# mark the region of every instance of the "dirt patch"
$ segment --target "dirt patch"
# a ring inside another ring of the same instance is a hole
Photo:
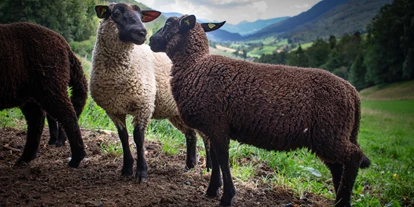
[[[178,155],[172,156],[161,153],[161,143],[153,142],[147,142],[147,160],[149,168],[149,178],[147,182],[139,184],[133,177],[121,177],[122,156],[109,155],[102,152],[99,146],[103,142],[113,142],[118,141],[117,135],[97,131],[81,130],[88,154],[86,158],[76,170],[66,167],[70,156],[69,146],[58,148],[46,144],[49,138],[48,130],[44,131],[39,149],[38,158],[34,160],[27,166],[13,167],[14,162],[21,155],[25,140],[26,132],[11,128],[0,128],[0,207],[5,206],[125,206],[198,206],[203,207],[218,206],[220,198],[208,198],[204,196],[209,180],[210,173],[203,173],[204,166],[202,164],[194,170],[184,171],[185,152],[181,151]],[[281,187],[273,188],[261,181],[260,177],[256,177],[247,183],[235,182],[237,193],[234,206],[328,206],[332,203],[323,197],[309,194],[303,199],[295,197],[292,192]],[[269,174],[273,172],[259,172],[258,174]],[[201,157],[200,163],[204,162]]]

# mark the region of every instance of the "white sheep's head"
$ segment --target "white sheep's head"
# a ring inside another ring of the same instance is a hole
[[[143,44],[146,40],[147,31],[142,22],[149,22],[154,20],[161,15],[161,12],[153,10],[142,10],[136,5],[129,5],[122,3],[117,4],[110,4],[109,6],[103,5],[96,5],[95,10],[98,18],[105,19],[102,21],[113,21],[116,25],[119,33],[119,39],[123,42],[131,42],[135,44],[139,45]]]
[[[150,37],[150,43],[151,49],[155,52],[166,52],[167,45],[172,44],[178,44],[177,41],[188,32],[194,28],[196,24],[201,24],[196,22],[196,17],[193,15],[185,15],[180,18],[176,17],[171,17],[167,19],[165,25],[161,28],[154,34]],[[219,23],[201,23],[202,29],[203,27],[204,32],[210,32],[218,29],[223,26],[225,22]]]

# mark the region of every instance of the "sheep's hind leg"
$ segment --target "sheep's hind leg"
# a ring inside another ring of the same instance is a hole
[[[50,138],[48,142],[49,145],[55,145],[58,139],[58,125],[57,121],[48,114],[47,115],[47,122],[48,122]]]
[[[67,138],[62,126],[60,125],[62,124],[58,123],[58,138],[56,143],[56,147],[60,147],[65,145],[66,138]]]
[[[186,157],[186,170],[194,168],[197,164],[197,138],[196,134],[194,130],[185,125],[181,118],[177,116],[168,119],[172,124],[173,125],[185,135],[186,141],[187,152]]]
[[[52,117],[48,114],[47,115],[47,121],[49,126],[49,130],[50,138],[48,142],[49,145],[55,145],[58,147],[64,146],[65,144],[66,139],[66,135],[63,130],[62,126]]]
[[[40,106],[34,103],[29,102],[22,106],[21,110],[25,117],[28,127],[25,147],[24,148],[23,153],[20,158],[16,161],[15,166],[21,165],[23,162],[27,163],[36,158],[38,149],[40,143],[40,139],[44,125],[45,115],[44,111],[40,107]]]
[[[45,93],[49,95],[44,97],[53,97],[53,99],[43,99],[39,98],[39,100],[43,109],[60,123],[64,129],[69,141],[70,146],[72,155],[72,158],[69,163],[69,167],[78,167],[81,161],[82,161],[86,154],[76,114],[72,104],[67,96],[64,96],[57,92],[51,95],[46,92]]]
[[[340,184],[341,179],[343,170],[343,165],[339,163],[329,163],[325,162],[325,164],[329,169],[332,175],[332,181],[334,185],[335,193],[339,192],[338,191],[338,188]]]
[[[236,194],[236,190],[233,183],[230,170],[229,163],[229,139],[223,137],[221,138],[227,139],[219,143],[212,141],[212,145],[214,150],[215,150],[216,157],[220,165],[223,176],[223,180],[224,186],[223,191],[223,195],[219,203],[223,206],[229,206],[233,205],[233,201],[234,197]]]
[[[220,187],[222,186],[222,182],[220,170],[220,165],[219,165],[217,157],[215,151],[210,146],[210,153],[212,165],[212,173],[210,179],[210,181],[206,194],[207,197],[217,197],[219,193]]]
[[[139,183],[144,182],[147,180],[148,176],[147,168],[148,170],[147,164],[145,159],[144,150],[145,132],[146,128],[143,124],[138,124],[134,126],[134,130],[133,134],[135,143],[136,143],[137,153],[137,164],[136,173],[135,177],[138,179]]]
[[[338,207],[351,207],[351,197],[352,191],[357,175],[359,168],[361,162],[363,157],[363,153],[358,146],[350,143],[347,148],[346,156],[344,160],[344,164],[341,181],[336,195],[335,206]]]

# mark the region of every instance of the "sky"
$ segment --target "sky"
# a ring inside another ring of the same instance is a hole
[[[194,14],[199,19],[203,19],[213,21],[226,21],[232,24],[236,24],[242,21],[247,21],[252,22],[261,19],[267,19],[285,16],[294,16],[308,10],[321,0],[136,0],[156,10],[163,12],[177,12],[183,14]]]

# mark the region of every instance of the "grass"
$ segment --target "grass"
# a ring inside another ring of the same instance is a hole
[[[359,207],[372,206],[414,206],[414,100],[406,97],[414,97],[414,81],[378,86],[361,91],[362,107],[362,116],[359,137],[359,142],[366,155],[372,160],[371,168],[360,170],[354,187],[353,206]],[[271,152],[245,145],[232,141],[230,147],[230,163],[234,179],[240,182],[251,184],[253,177],[258,177],[271,187],[279,186],[292,190],[299,197],[309,192],[324,196],[333,200],[335,196],[329,171],[317,157],[304,149],[291,152]],[[185,151],[185,137],[166,120],[152,120],[146,133],[147,140],[160,141],[163,145],[162,152],[169,155],[175,155]],[[114,126],[105,113],[92,99],[89,98],[79,121],[81,127],[91,129],[100,129],[116,131]],[[19,109],[0,110],[0,127],[10,127],[25,128],[25,121]],[[101,147],[102,151],[112,156],[122,156],[122,147],[103,143]],[[205,156],[203,144],[200,137],[198,141],[200,155]],[[131,116],[127,122],[131,134]],[[86,62],[84,71],[89,71],[89,67]]]

